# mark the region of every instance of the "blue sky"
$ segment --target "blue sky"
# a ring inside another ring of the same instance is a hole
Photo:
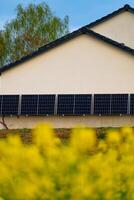
[[[134,7],[134,0],[48,0],[44,1],[47,2],[57,16],[63,17],[66,15],[68,15],[70,19],[70,29],[71,31],[76,29],[97,19],[121,7],[126,4],[128,4]],[[29,3],[33,3],[37,4],[41,2],[43,2],[43,0],[0,0],[0,28],[2,29],[4,24],[8,21],[15,17],[15,10],[16,6],[20,3],[24,5],[25,6],[29,4]]]

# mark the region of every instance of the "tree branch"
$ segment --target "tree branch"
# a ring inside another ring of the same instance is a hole
[[[0,125],[1,123],[7,131],[9,129],[5,121],[5,117],[3,115],[2,117],[2,121],[0,121]]]

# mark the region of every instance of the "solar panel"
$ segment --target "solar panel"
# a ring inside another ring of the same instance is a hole
[[[73,115],[74,111],[74,95],[68,95],[70,94],[66,95],[66,94],[64,95],[58,95],[58,99],[57,114],[60,115]]]
[[[2,102],[2,115],[18,115],[19,98],[19,95],[3,95]]]
[[[78,94],[80,95],[75,95],[75,105],[74,114],[77,115],[87,115],[91,114],[91,97],[93,97],[89,94]]]
[[[21,104],[21,115],[37,115],[37,109],[38,99],[38,95],[22,95]]]
[[[55,95],[39,95],[38,111],[38,115],[54,115],[55,101]]]
[[[2,113],[2,95],[0,95],[0,116]]]
[[[95,94],[94,97],[94,114],[97,115],[110,115],[111,111],[110,113],[111,108],[110,110],[111,106],[111,95],[109,94]]]
[[[130,97],[130,114],[133,115],[134,115],[134,94],[131,94]]]
[[[128,94],[112,94],[111,101],[111,114],[114,115],[127,114],[128,112]]]

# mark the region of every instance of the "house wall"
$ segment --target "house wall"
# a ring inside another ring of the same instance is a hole
[[[134,48],[134,14],[130,12],[126,11],[104,22],[97,25],[92,28],[91,29],[96,32],[101,34],[112,39],[121,43],[123,43],[127,46]]]
[[[113,127],[134,126],[134,116],[101,116],[103,117],[95,116],[88,116],[84,117],[80,116],[72,117],[62,117],[57,116],[51,117],[26,117],[22,116],[18,118],[16,117],[7,117],[5,118],[5,122],[9,129],[21,129],[26,128],[30,129],[35,127],[39,124],[44,123],[53,125],[56,128],[72,128],[78,125],[90,127]],[[2,129],[4,128],[0,123],[0,129]]]
[[[3,73],[0,78],[0,90],[1,94],[63,94],[70,93],[68,94],[101,93],[134,93],[134,57],[131,55],[115,47],[90,36],[82,35],[64,44],[26,62]],[[134,116],[129,116],[115,117],[117,116],[105,117],[90,116],[82,117],[60,117],[56,116],[52,117],[22,117],[6,117],[5,122],[9,128],[32,128],[36,126],[36,124],[43,122],[52,124],[57,128],[69,128],[73,127],[77,124],[94,127],[115,127],[127,125],[133,126],[134,122]]]
[[[134,57],[120,49],[95,38],[87,35],[82,35],[53,49],[26,62],[9,70],[2,73],[1,78],[1,93],[4,94],[65,94],[94,93],[134,93]]]

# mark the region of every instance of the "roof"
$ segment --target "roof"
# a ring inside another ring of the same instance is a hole
[[[57,47],[57,46],[62,44],[80,35],[84,34],[89,35],[95,37],[95,38],[105,42],[126,52],[130,54],[134,55],[134,49],[130,48],[131,47],[126,46],[123,44],[108,38],[104,36],[89,29],[90,28],[109,19],[114,16],[115,16],[120,13],[125,11],[129,11],[134,13],[134,8],[132,8],[128,5],[126,5],[122,8],[121,8],[114,12],[98,20],[83,27],[56,40],[41,47],[36,51],[32,53],[29,55],[23,57],[19,60],[18,60],[13,63],[11,63],[0,68],[0,73],[2,73],[7,70],[12,68],[37,56],[48,51],[53,48]]]
[[[117,16],[117,15],[122,13],[126,11],[130,12],[134,14],[134,7],[133,9],[130,5],[126,4],[127,5],[123,5],[125,6],[121,8],[103,17],[87,25],[86,26],[86,27],[91,28],[97,25],[110,19],[115,16]]]

